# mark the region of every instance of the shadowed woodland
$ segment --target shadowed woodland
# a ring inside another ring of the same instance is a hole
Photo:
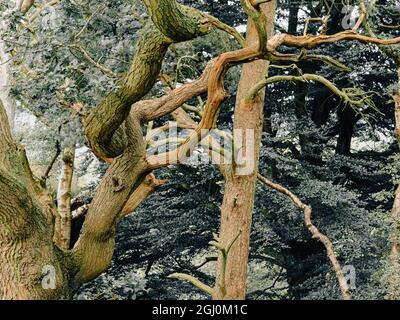
[[[0,0],[0,299],[163,299],[250,299],[255,300],[342,299],[400,299],[400,152],[400,0],[357,0],[214,0],[111,0],[106,2],[90,0]],[[234,133],[249,131],[254,135],[251,142]],[[222,157],[233,160],[228,163],[218,161]]]

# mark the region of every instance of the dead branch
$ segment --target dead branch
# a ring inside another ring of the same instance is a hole
[[[76,220],[83,216],[85,216],[88,210],[89,210],[89,205],[87,204],[85,204],[76,209],[77,210],[72,211],[72,220]]]
[[[292,200],[295,205],[304,211],[304,222],[306,226],[309,230],[313,237],[321,242],[325,246],[329,260],[330,260],[337,277],[341,291],[343,299],[346,300],[350,300],[351,297],[347,283],[340,265],[335,254],[333,246],[331,242],[328,237],[323,234],[312,224],[311,217],[312,210],[311,207],[305,204],[296,196],[286,188],[267,179],[260,174],[258,174],[258,180],[267,186],[287,196]]]
[[[308,49],[312,49],[318,46],[325,44],[334,43],[342,41],[357,41],[361,43],[367,43],[379,45],[395,45],[400,43],[400,37],[388,39],[382,39],[375,37],[367,36],[359,34],[354,31],[350,30],[341,32],[331,35],[315,35],[297,36],[286,34],[279,34],[272,37],[268,42],[268,52],[274,52],[281,46],[285,46],[302,49],[303,48]]]
[[[59,141],[57,140],[55,144],[55,153],[46,169],[43,174],[41,178],[44,184],[45,183],[49,176],[50,172],[52,169],[56,161],[61,153],[61,149]]]
[[[71,190],[74,166],[75,150],[75,145],[64,149],[62,158],[63,164],[61,176],[59,183],[57,194],[57,203],[58,213],[55,224],[54,241],[57,246],[62,249],[68,250],[70,246],[71,226],[72,215],[71,210]]]

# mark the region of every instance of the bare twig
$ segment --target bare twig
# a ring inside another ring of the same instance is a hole
[[[44,183],[45,183],[49,176],[50,172],[52,169],[55,163],[61,152],[61,149],[59,141],[57,140],[55,144],[55,149],[56,149],[55,153],[48,166],[43,174],[41,178]]]
[[[108,68],[96,61],[94,59],[88,52],[87,50],[83,48],[80,44],[69,44],[71,45],[66,45],[66,47],[79,51],[87,61],[88,61],[93,65],[96,67],[106,75],[107,75],[112,78],[116,78],[119,76],[110,69]]]
[[[368,13],[364,0],[360,0],[359,7],[360,11],[360,15],[359,18],[356,23],[352,30],[356,32],[364,22],[367,18],[368,17]]]
[[[90,16],[86,21],[84,25],[80,30],[74,37],[75,40],[79,38],[83,33],[86,29],[91,21],[95,16],[96,14],[100,12],[100,11],[105,9],[106,5],[99,5],[97,8]]]

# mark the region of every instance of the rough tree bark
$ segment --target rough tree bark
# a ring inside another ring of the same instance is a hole
[[[64,245],[53,242],[55,219],[59,214],[53,204],[53,200],[37,178],[33,177],[22,148],[13,141],[7,117],[2,103],[0,107],[0,206],[0,299],[52,299],[69,298],[80,285],[92,279],[105,270],[111,260],[114,247],[115,225],[128,210],[135,207],[138,203],[126,203],[132,194],[144,196],[157,186],[154,181],[145,179],[149,172],[148,165],[145,158],[145,151],[140,116],[133,113],[128,116],[132,103],[137,101],[150,90],[158,75],[164,55],[170,43],[182,41],[183,38],[172,39],[160,32],[152,21],[143,29],[143,35],[137,46],[131,69],[121,81],[121,89],[109,94],[83,121],[88,139],[95,153],[101,156],[116,156],[100,184],[88,211],[81,235],[72,250],[65,250]],[[173,0],[147,4],[157,6],[156,13],[163,8],[163,18],[169,18],[177,13],[182,13],[174,22],[180,29],[179,33],[187,26],[191,28],[185,35],[184,40],[209,32],[210,25],[199,12],[179,5]],[[117,129],[124,134],[118,136],[125,138],[122,144],[118,141],[117,148],[111,142]],[[161,5],[174,2],[173,12],[168,12],[168,6]],[[68,210],[68,199],[64,199],[65,208],[61,205],[60,210]],[[155,19],[155,24],[164,22]]]
[[[71,228],[72,215],[71,208],[71,189],[73,177],[75,152],[75,146],[74,145],[64,149],[62,156],[62,171],[57,192],[57,206],[58,210],[55,225],[54,242],[61,248],[66,250],[70,248]]]
[[[59,213],[49,192],[45,189],[43,181],[33,176],[23,149],[13,139],[4,106],[0,104],[0,299],[56,299],[69,298],[84,283],[100,275],[110,263],[115,243],[115,228],[119,220],[137,206],[139,200],[154,191],[160,183],[151,175],[151,171],[161,166],[158,157],[146,156],[142,125],[148,120],[175,111],[185,99],[190,99],[197,93],[204,92],[204,78],[197,83],[200,87],[189,85],[184,87],[192,92],[174,91],[172,98],[167,101],[157,100],[149,109],[149,113],[140,107],[132,108],[151,88],[159,73],[164,56],[170,44],[191,39],[206,34],[216,22],[215,18],[179,4],[174,0],[143,0],[152,20],[144,28],[129,71],[119,80],[119,86],[86,115],[82,114],[82,121],[89,144],[95,154],[111,163],[98,186],[94,197],[88,209],[80,237],[71,250],[66,250],[66,245],[54,243],[55,221]],[[216,298],[244,299],[245,293],[245,284],[251,216],[257,172],[264,94],[255,94],[250,100],[245,96],[251,85],[267,74],[268,62],[258,61],[244,67],[235,114],[235,129],[243,130],[250,129],[255,131],[255,143],[250,145],[243,144],[244,150],[251,149],[254,161],[254,171],[241,176],[236,173],[244,171],[240,163],[230,171],[225,172],[226,180],[226,194],[222,210],[221,241],[226,247],[235,239],[230,255],[236,258],[227,262],[225,287]],[[266,41],[265,37],[256,38],[265,28],[257,23],[249,26],[247,47],[236,51],[224,53],[216,59],[208,79],[208,99],[201,122],[193,125],[194,129],[185,143],[175,151],[167,152],[173,155],[186,155],[199,136],[203,137],[201,131],[215,126],[221,104],[227,96],[223,86],[223,78],[227,69],[233,65],[249,62],[257,58],[275,58],[280,54],[275,51],[281,46],[310,49],[325,43],[351,40],[387,45],[400,43],[400,38],[388,39],[379,39],[348,31],[328,36],[298,36],[279,34]],[[269,1],[261,6],[268,18],[267,33],[272,33],[276,1]],[[66,196],[59,210],[68,212],[69,200]],[[260,2],[242,0],[248,7],[250,2],[257,7]],[[177,110],[176,117],[183,116]]]
[[[7,62],[9,59],[8,55],[5,52],[4,43],[0,39],[0,98],[3,102],[5,108],[7,112],[9,121],[11,128],[13,127],[15,110],[14,106],[9,96],[9,87],[10,83],[9,78],[9,68]],[[0,21],[0,29],[2,23]]]
[[[391,266],[396,273],[398,273],[400,269],[400,242],[399,238],[400,230],[400,184],[395,191],[395,196],[391,214],[394,223],[395,229],[395,234],[392,241],[391,246],[390,258],[389,261]],[[394,114],[395,112],[395,130],[394,134],[397,140],[399,147],[400,145],[400,51],[395,55],[391,55],[394,57],[397,64],[398,76],[398,87],[393,94],[393,98],[395,107]],[[396,300],[400,298],[399,285],[399,281],[393,281],[390,278],[388,289],[389,294],[388,296],[390,300]],[[393,277],[397,280],[397,275]]]
[[[267,75],[269,62],[264,60],[259,60],[244,65],[242,71],[238,89],[234,118],[234,131],[242,133],[242,141],[236,141],[244,148],[238,152],[246,154],[246,148],[250,149],[251,159],[244,159],[247,165],[254,166],[250,173],[246,173],[239,167],[233,167],[225,172],[225,192],[221,212],[221,223],[219,239],[222,245],[225,246],[240,233],[239,237],[230,250],[225,272],[225,287],[217,291],[216,299],[244,299],[246,292],[246,279],[249,249],[249,240],[254,202],[255,190],[257,178],[260,147],[263,122],[263,114],[265,90],[260,92],[253,101],[247,101],[246,96],[251,88]],[[269,39],[273,32],[275,19],[276,1],[271,1],[261,6],[263,12],[267,18],[266,31]],[[254,23],[251,19],[248,23],[246,45],[250,46],[259,42],[258,33]],[[223,258],[220,257],[217,269],[217,283],[220,283],[221,271],[220,265]],[[246,143],[246,135],[250,132],[255,135],[251,145]]]
[[[70,265],[70,258],[53,244],[54,215],[55,211],[52,200],[47,193],[34,178],[29,168],[23,148],[15,143],[12,138],[6,114],[1,101],[0,104],[0,236],[0,299],[53,299],[68,298],[72,290],[68,284]],[[43,288],[42,281],[48,281],[57,283],[57,287],[48,290]]]

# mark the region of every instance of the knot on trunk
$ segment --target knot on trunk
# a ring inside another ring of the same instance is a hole
[[[113,191],[115,192],[119,192],[123,190],[124,188],[123,182],[121,178],[117,177],[113,176],[115,177],[112,177],[112,181]]]

